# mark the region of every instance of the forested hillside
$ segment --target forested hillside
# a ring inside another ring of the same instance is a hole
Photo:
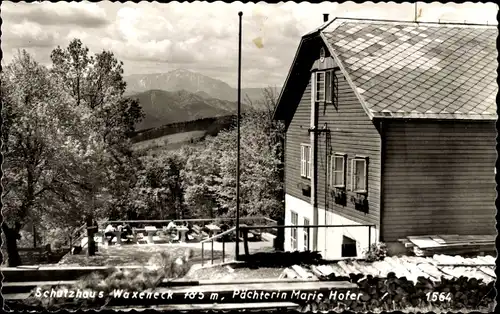
[[[127,95],[130,95],[143,92],[150,90],[154,90],[175,91],[184,90],[189,92],[207,96],[210,98],[214,98],[233,102],[237,101],[237,89],[232,87],[225,82],[203,75],[199,73],[183,69],[178,69],[162,73],[140,74],[129,75],[124,78],[127,85]],[[250,98],[253,102],[260,101],[264,88],[247,88],[243,85],[242,92],[243,99]]]
[[[79,39],[75,39],[66,47],[56,47],[50,55],[52,64],[48,66],[41,65],[27,51],[20,51],[11,63],[2,68],[0,94],[3,108],[2,115],[3,191],[2,195],[4,220],[2,230],[7,249],[9,265],[14,266],[20,263],[17,246],[50,244],[56,248],[64,244],[73,230],[83,224],[88,217],[99,221],[110,219],[142,218],[147,219],[234,216],[236,197],[236,129],[230,128],[202,142],[175,150],[133,151],[131,138],[144,117],[144,111],[137,99],[125,96],[126,84],[123,78],[123,65],[110,50],[92,54]],[[243,115],[241,129],[242,156],[241,189],[242,215],[262,215],[273,218],[283,214],[282,158],[283,132],[282,126],[271,119],[277,92],[266,88],[261,106],[264,110],[249,110]],[[200,103],[186,101],[183,108],[194,114]],[[198,99],[193,96],[184,93],[188,99]]]
[[[184,90],[171,92],[160,90],[151,90],[137,94],[131,95],[129,97],[138,101],[142,108],[144,113],[144,119],[136,125],[136,129],[139,130],[154,128],[169,124],[223,116],[235,114],[237,110],[237,103],[209,97],[206,95],[201,96]],[[242,111],[247,111],[249,106],[242,104]]]

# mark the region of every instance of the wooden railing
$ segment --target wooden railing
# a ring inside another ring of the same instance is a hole
[[[72,249],[74,245],[78,245],[77,243],[82,240],[85,235],[86,237],[86,224],[83,224],[83,225],[76,229],[69,237],[69,244],[70,250]]]
[[[204,244],[208,242],[211,242],[211,264],[213,264],[214,260],[214,240],[215,240],[222,237],[222,263],[224,263],[225,259],[225,243],[224,236],[225,236],[236,231],[236,227],[234,227],[227,230],[216,235],[201,241],[202,248],[201,249],[201,264],[203,267],[204,263]]]
[[[157,220],[117,220],[113,221],[113,220],[103,222],[102,224],[120,224],[124,223],[133,224],[148,224],[146,223],[154,224],[158,224],[169,223],[173,221],[175,223],[181,223],[185,222],[192,223],[200,222],[208,224],[211,223],[216,222],[216,223],[220,222],[235,221],[237,218],[194,218],[192,219],[179,219]],[[277,223],[276,221],[266,217],[240,217],[239,221],[249,221],[253,220],[258,221],[263,221],[274,225]]]
[[[371,236],[372,227],[374,231],[377,225],[369,224],[360,224],[358,225],[280,225],[270,226],[266,225],[240,226],[240,229],[243,235],[243,239],[245,255],[249,257],[248,238],[248,233],[250,230],[274,229],[288,229],[286,228],[296,229],[298,235],[298,229],[301,228],[306,230],[308,240],[311,239],[310,234],[311,228],[317,230],[320,228],[348,228],[359,227],[368,228],[368,247],[367,249],[370,253],[372,242],[372,234]],[[306,244],[306,250],[310,251],[310,240]]]
[[[192,223],[201,223],[202,227],[208,224],[214,223],[218,224],[230,221],[231,222],[235,222],[236,218],[196,218],[192,219],[147,220],[112,220],[99,222],[98,225],[103,228],[109,224],[113,225],[126,223],[129,224],[166,224],[172,222],[181,224],[185,222]],[[87,236],[86,227],[86,223],[75,230],[73,232],[69,237],[70,249],[81,244],[77,243]],[[278,230],[274,227],[277,223],[276,221],[267,217],[240,217],[240,222],[242,223],[246,222],[248,223],[252,222],[261,223],[275,231]],[[207,239],[201,241],[202,245],[202,255],[204,243],[212,241],[212,250],[211,254],[213,258],[213,240],[217,239],[234,231],[235,231],[235,227]],[[87,246],[89,241],[87,241],[82,247],[82,249]],[[223,241],[223,250],[225,250],[225,241]],[[223,252],[223,262],[225,257],[224,256],[225,252]]]
[[[88,225],[84,224],[83,225],[76,229],[69,237],[69,244],[70,250],[72,249],[75,244],[77,247],[79,240],[81,244],[82,239],[88,235],[87,230],[87,226]],[[87,239],[87,241],[83,246],[82,244],[82,249],[86,246],[87,246],[89,242]],[[107,222],[99,222],[98,225],[103,225]]]

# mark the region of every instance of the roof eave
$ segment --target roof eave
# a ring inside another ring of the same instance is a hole
[[[286,90],[286,88],[289,83],[292,72],[293,74],[294,67],[297,61],[304,42],[309,39],[314,37],[319,34],[319,30],[314,31],[303,36],[302,37],[293,60],[292,65],[291,65],[286,78],[285,83],[282,88],[279,95],[277,103],[274,109],[273,116],[273,120],[282,120],[282,119],[279,115],[279,109],[282,105],[281,104],[283,96]]]
[[[323,30],[329,26],[339,18],[333,18],[332,20],[328,21],[323,24],[318,28],[302,36],[301,40],[298,47],[293,61],[282,89],[278,98],[277,104],[273,113],[273,120],[281,120],[279,116],[277,116],[278,112],[278,108],[280,108],[281,101],[292,72],[293,72],[293,68],[297,60],[304,41],[308,39],[313,38],[320,34],[322,30]]]
[[[446,121],[478,121],[493,122],[498,120],[498,116],[494,115],[476,115],[454,114],[416,114],[418,113],[410,114],[403,114],[387,116],[385,115],[380,115],[380,113],[376,113],[372,115],[374,120],[423,120]]]

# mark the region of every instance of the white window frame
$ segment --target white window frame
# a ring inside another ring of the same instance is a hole
[[[333,188],[345,188],[346,186],[346,178],[347,158],[347,154],[337,152],[332,155],[331,154],[330,163],[330,186]],[[342,181],[341,179],[342,184],[338,185],[335,184],[336,180],[335,179],[335,175],[339,173],[341,173],[342,177]],[[336,169],[336,159],[342,159],[342,169]]]
[[[334,76],[335,74],[333,69],[325,70],[319,71],[315,73],[315,93],[314,97],[316,102],[322,102],[331,103],[333,102],[334,86]],[[321,74],[324,77],[322,82],[318,79]],[[320,91],[322,91],[323,97],[319,98]],[[327,97],[327,90],[329,90],[329,97]]]
[[[311,145],[309,144],[301,144],[301,167],[300,165],[301,173],[301,177],[302,177],[310,179],[311,178],[312,168],[311,160],[312,160],[311,156],[312,154]],[[306,151],[308,151],[308,155],[306,157]]]
[[[318,102],[325,102],[326,94],[326,87],[325,89],[326,83],[326,71],[319,71],[315,73],[315,101]],[[323,93],[323,97],[319,98],[320,91],[324,92]],[[323,80],[322,83],[319,79],[320,76],[323,76]]]
[[[368,191],[368,164],[367,157],[361,156],[356,156],[355,158],[351,159],[351,175],[350,190],[357,193],[367,193]],[[364,162],[364,180],[365,186],[363,187],[359,187],[355,186],[355,182],[356,182],[355,178],[356,172],[356,162],[357,162],[360,161]]]
[[[291,249],[293,250],[297,250],[298,248],[298,229],[297,227],[295,228],[291,228],[290,237]],[[296,227],[298,224],[298,215],[296,212],[292,211],[291,212],[291,225],[295,225]]]
[[[333,95],[333,76],[334,74],[332,70],[329,70],[325,71],[325,93],[324,91],[325,97],[325,102],[328,103],[332,103]],[[328,92],[329,90],[329,94],[328,96]]]
[[[303,229],[304,245],[304,251],[307,251],[308,247],[308,244],[310,240],[308,236],[308,228],[304,227]],[[303,225],[306,226],[310,225],[310,221],[309,219],[304,217],[303,220]]]

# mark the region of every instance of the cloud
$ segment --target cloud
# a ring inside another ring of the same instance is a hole
[[[454,3],[441,4],[432,6],[427,3],[419,3],[417,8],[422,9],[422,15],[420,19],[422,21],[436,21],[440,20],[446,22],[456,22],[463,23],[461,22],[474,23],[483,23],[496,24],[497,22],[495,16],[498,11],[498,6],[494,3],[486,3],[478,6],[478,5],[471,3],[458,4]]]
[[[107,50],[111,50],[118,56],[126,60],[139,61],[144,61],[166,63],[173,63],[186,64],[193,63],[199,60],[200,56],[196,51],[191,50],[191,46],[186,44],[183,42],[173,42],[167,39],[159,41],[151,41],[145,42],[141,41],[130,41],[124,42],[107,38],[102,40]]]
[[[14,20],[22,19],[34,23],[45,26],[55,26],[72,25],[87,28],[99,28],[107,25],[111,22],[107,18],[104,10],[94,3],[84,2],[75,2],[67,3],[63,2],[55,3],[49,3],[46,2],[42,3],[18,4],[2,5],[2,13]]]
[[[124,64],[125,74],[159,73],[181,68],[198,72],[224,81],[235,86],[237,72],[238,50],[238,12],[243,11],[242,67],[243,71],[242,83],[246,87],[252,87],[283,84],[302,36],[323,24],[323,13],[329,13],[331,17],[352,17],[408,20],[413,18],[414,6],[410,4],[378,3],[358,4],[350,2],[340,4],[325,2],[317,4],[288,2],[279,4],[204,2],[187,3],[171,2],[166,4],[145,2],[133,3],[106,2],[92,3],[13,3],[3,2],[2,7],[3,28],[2,47],[7,62],[17,48],[26,48],[42,60],[48,60],[51,50],[58,45],[65,47],[72,38],[79,38],[94,52],[110,49]],[[418,3],[423,10],[423,20],[452,19],[457,20],[494,21],[498,7],[494,4],[430,4]],[[253,41],[259,37],[260,49]]]
[[[2,40],[4,43],[8,43],[9,48],[38,48],[53,47],[56,45],[59,34],[56,32],[49,32],[43,29],[39,26],[40,25],[25,21],[19,24],[13,24],[8,27],[3,29]]]

